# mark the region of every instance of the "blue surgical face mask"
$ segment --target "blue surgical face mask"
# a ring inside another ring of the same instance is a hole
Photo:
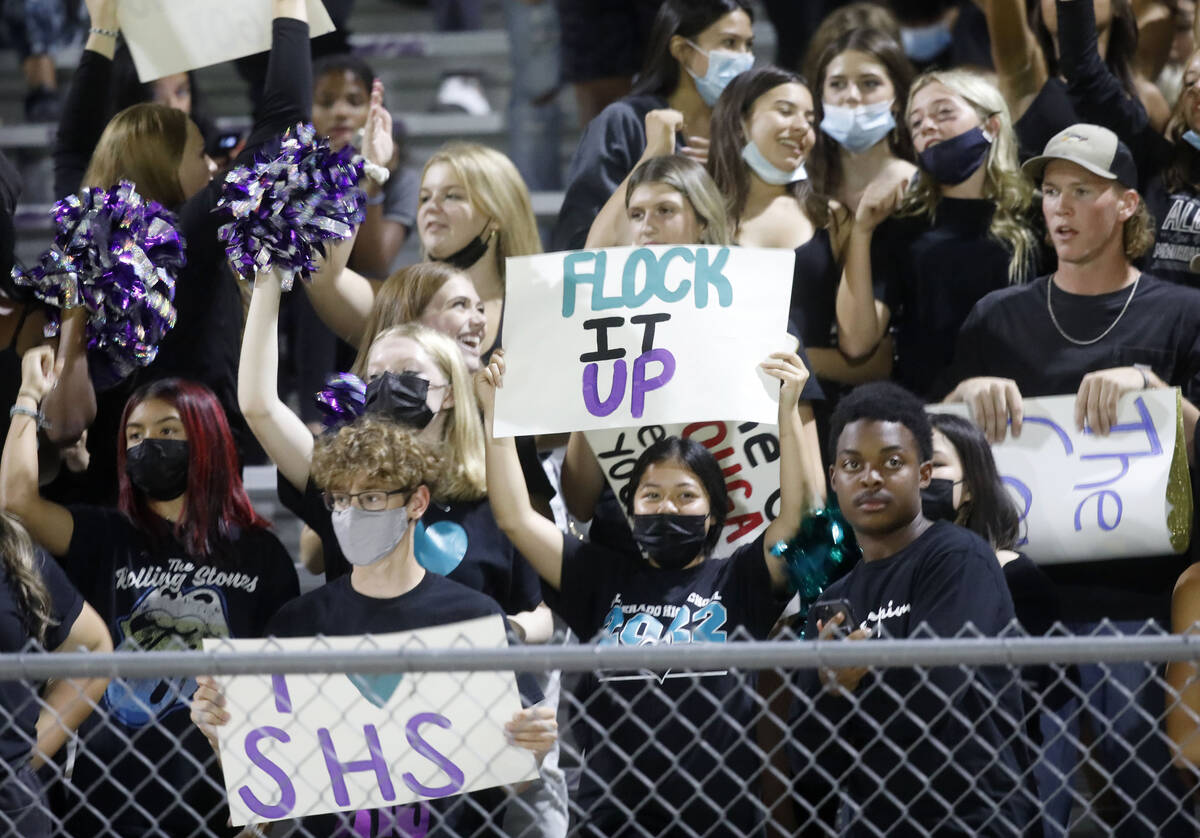
[[[950,26],[944,22],[938,22],[922,27],[901,27],[901,40],[905,52],[914,62],[928,62],[935,58],[950,46],[953,39]]]
[[[1200,151],[1200,135],[1190,129],[1183,133],[1182,139],[1198,151]]]
[[[704,102],[710,107],[714,107],[721,93],[733,78],[750,69],[754,63],[754,54],[717,50],[705,51],[691,41],[686,42],[708,58],[708,69],[703,77],[698,76],[689,69],[687,71],[692,77],[698,92]]]
[[[860,153],[870,148],[883,139],[896,125],[892,111],[893,101],[889,101],[850,108],[824,103],[824,115],[820,128],[830,137],[851,152]]]
[[[785,185],[808,178],[803,162],[790,172],[778,168],[765,157],[753,141],[749,141],[742,151],[742,158],[750,167],[764,182],[774,185]]]
[[[980,125],[953,138],[939,142],[918,154],[918,166],[940,184],[949,186],[961,183],[970,177],[986,160],[993,139]]]

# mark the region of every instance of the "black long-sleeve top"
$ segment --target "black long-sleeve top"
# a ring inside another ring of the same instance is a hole
[[[125,395],[135,386],[174,375],[201,382],[212,389],[225,409],[240,455],[257,447],[238,407],[236,382],[243,314],[240,293],[216,231],[228,219],[214,212],[223,183],[216,179],[175,209],[186,244],[187,263],[177,278],[175,300],[177,323],[164,339],[154,362],[142,369],[102,403],[88,443],[92,454],[87,498],[99,499],[111,493],[116,485],[114,440]],[[270,150],[284,131],[311,118],[313,88],[308,24],[290,17],[273,20],[271,49],[262,108],[245,148],[233,166],[252,164],[256,156]],[[56,193],[66,196],[79,188],[93,152],[108,121],[107,107],[112,61],[96,52],[85,51],[72,82],[59,126],[54,156]]]
[[[1129,94],[1099,54],[1094,6],[1089,0],[1057,0],[1060,68],[1064,75],[1078,121],[1100,125],[1109,128],[1128,146],[1137,166],[1140,184],[1144,186],[1171,158],[1171,143],[1151,125],[1147,112],[1137,97]]]

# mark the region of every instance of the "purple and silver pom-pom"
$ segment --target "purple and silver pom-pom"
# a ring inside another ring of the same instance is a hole
[[[327,378],[325,387],[316,393],[314,397],[318,407],[324,415],[322,419],[325,430],[333,430],[357,419],[365,411],[366,385],[362,380],[350,373],[338,373]]]
[[[155,359],[160,341],[175,324],[174,302],[176,275],[185,262],[185,242],[176,227],[176,218],[158,203],[144,199],[127,180],[110,189],[88,188],[55,204],[56,240],[30,272],[14,272],[14,281],[31,289],[35,296],[51,307],[45,335],[57,335],[63,310],[84,306],[87,311],[87,339],[90,372],[98,390],[110,387]]]
[[[227,256],[241,278],[252,281],[257,271],[274,268],[280,273],[283,290],[289,290],[296,274],[307,282],[316,266],[316,255],[325,256],[324,240],[348,238],[365,217],[365,195],[358,186],[362,173],[362,160],[356,160],[353,148],[348,146],[334,153],[326,140],[319,138],[311,124],[301,124],[283,138],[278,155],[249,167],[239,167],[228,174],[217,210],[233,217],[219,229],[219,237],[226,245]]]

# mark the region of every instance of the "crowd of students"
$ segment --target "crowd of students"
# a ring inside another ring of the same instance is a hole
[[[826,574],[798,626],[808,638],[870,639],[1050,631],[1136,633],[1150,620],[1184,633],[1200,614],[1193,553],[1042,565],[1018,551],[1022,526],[989,447],[1022,430],[1024,397],[1074,394],[1078,427],[1109,434],[1124,394],[1179,387],[1182,432],[1193,464],[1200,394],[1200,53],[1172,56],[1183,72],[1179,95],[1165,95],[1150,79],[1169,57],[1137,39],[1140,5],[1121,0],[814,2],[806,47],[781,30],[781,53],[806,68],[754,65],[754,7],[746,0],[662,0],[631,93],[594,109],[572,161],[550,249],[712,244],[784,249],[796,254],[786,317],[792,345],[735,374],[777,379],[780,486],[774,519],[728,558],[712,557],[731,505],[722,468],[706,446],[673,436],[653,442],[636,460],[624,491],[613,494],[586,438],[495,438],[494,397],[508,373],[502,330],[507,259],[543,251],[527,187],[507,156],[483,145],[451,141],[414,169],[396,144],[382,86],[358,57],[311,58],[305,0],[272,0],[272,42],[250,136],[226,165],[250,164],[306,120],[337,150],[352,145],[364,159],[365,218],[290,295],[273,268],[240,287],[218,232],[221,183],[192,100],[123,77],[115,0],[87,0],[91,31],[65,103],[54,152],[57,195],[125,180],[175,213],[188,255],[175,286],[176,321],[152,362],[116,383],[91,374],[83,309],[66,310],[52,339],[45,304],[5,274],[0,305],[0,388],[10,408],[0,468],[0,650],[198,650],[205,638],[380,634],[500,614],[514,643],[549,643],[557,615],[584,643],[715,643],[774,635],[795,592],[814,585],[813,523],[833,521],[848,560]],[[558,769],[557,681],[518,676],[523,706],[506,730],[540,765],[535,783],[380,810],[304,818],[309,835],[768,835],[1067,835],[1080,787],[1098,776],[1119,805],[1094,811],[1118,835],[1195,835],[1190,793],[1200,778],[1200,666],[1152,663],[1027,667],[827,669],[792,672],[784,742],[764,741],[760,722],[772,705],[752,672],[598,673],[581,680],[568,722],[584,763],[577,788]],[[229,835],[216,744],[231,711],[214,679],[61,680],[0,686],[0,828],[24,836]],[[240,466],[264,452],[277,469],[279,497],[309,528],[304,564],[323,570],[326,584],[301,596],[295,562],[248,500]],[[291,405],[280,387],[280,320],[290,322],[304,389],[342,370],[321,395],[331,422]],[[15,174],[0,157],[0,257],[12,258]],[[387,273],[406,237],[416,234],[423,261]],[[428,550],[429,532],[454,533],[462,556]],[[574,521],[561,530],[550,508],[557,494]],[[936,410],[939,402],[967,404],[972,421]],[[561,474],[542,465],[561,448]],[[357,352],[338,356],[332,334]]]

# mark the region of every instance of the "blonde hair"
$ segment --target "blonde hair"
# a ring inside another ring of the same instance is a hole
[[[437,479],[439,462],[437,453],[419,439],[415,431],[377,416],[367,415],[339,429],[337,433],[323,435],[315,441],[311,470],[313,482],[327,490],[347,490],[363,477],[382,486],[391,486],[410,491],[421,485],[429,485]]]
[[[1133,215],[1124,222],[1122,233],[1123,249],[1125,256],[1130,262],[1134,262],[1146,253],[1155,243],[1157,228],[1153,217],[1149,211],[1144,200],[1139,196],[1138,206]]]
[[[143,103],[128,107],[115,115],[106,126],[93,153],[82,185],[107,189],[123,179],[132,181],[141,195],[171,208],[178,207],[187,198],[179,181],[178,171],[187,143],[189,117],[180,110],[153,103]]]
[[[1011,254],[1008,269],[1009,283],[1023,282],[1032,264],[1037,242],[1026,218],[1034,196],[1034,186],[1018,165],[1017,144],[1008,107],[996,87],[979,75],[961,70],[925,72],[912,83],[905,112],[906,116],[918,91],[932,83],[941,84],[969,103],[983,123],[994,116],[999,123],[985,161],[984,196],[994,204],[994,212],[988,233],[1008,248]],[[902,215],[926,215],[932,222],[942,195],[942,187],[927,173],[921,171],[915,184],[909,192],[900,210]]]
[[[419,320],[425,309],[441,287],[453,277],[462,275],[459,270],[441,262],[423,262],[397,270],[379,287],[362,333],[364,339],[361,343],[351,371],[360,378],[365,377],[366,366],[372,337],[389,328],[400,324]]]
[[[702,165],[691,159],[677,154],[650,158],[636,167],[630,175],[626,191],[625,205],[627,210],[632,194],[638,186],[649,183],[662,183],[674,189],[688,201],[703,228],[700,244],[727,245],[733,244],[725,200],[715,182]]]
[[[442,441],[448,466],[443,469],[434,494],[437,498],[451,501],[478,500],[486,495],[486,482],[483,428],[470,374],[457,344],[447,336],[417,323],[409,322],[385,329],[374,337],[367,353],[383,341],[395,338],[406,338],[414,341],[427,353],[449,381],[454,402],[452,407],[444,409],[445,421]]]
[[[498,225],[498,242],[496,253],[500,278],[505,276],[505,257],[541,254],[542,248],[528,190],[512,161],[499,151],[476,143],[453,141],[444,145],[429,158],[422,173],[422,182],[427,171],[434,164],[445,163],[453,169],[464,187],[469,201]]]
[[[51,598],[38,569],[35,551],[31,537],[17,519],[3,512],[0,516],[0,552],[3,556],[4,568],[24,625],[30,636],[44,648],[47,630],[56,623],[52,615]]]

